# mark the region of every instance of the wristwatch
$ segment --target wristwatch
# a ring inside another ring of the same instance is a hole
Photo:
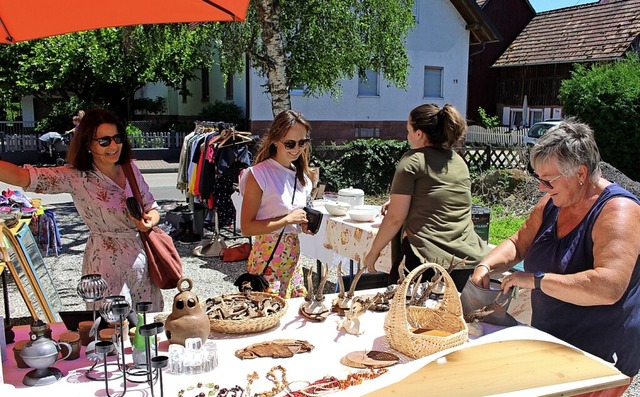
[[[534,280],[535,290],[541,290],[541,282],[544,277],[545,277],[545,273],[541,271],[538,271],[534,273]]]

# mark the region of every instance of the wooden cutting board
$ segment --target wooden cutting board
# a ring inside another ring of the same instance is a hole
[[[456,351],[426,365],[403,380],[366,395],[370,397],[407,396],[484,396],[580,381],[584,381],[580,385],[568,388],[582,392],[597,390],[627,384],[630,380],[614,368],[610,367],[575,349],[551,342],[530,340],[496,342],[471,347]],[[616,378],[596,382],[595,378],[613,376]]]

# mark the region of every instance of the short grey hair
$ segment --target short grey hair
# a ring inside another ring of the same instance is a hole
[[[593,131],[588,125],[580,122],[573,118],[568,118],[560,124],[548,130],[548,132],[541,137],[531,151],[530,160],[533,167],[536,168],[540,165],[548,161],[557,161],[563,173],[575,172],[579,166],[584,164],[587,168],[588,178],[594,184],[601,176],[600,162],[601,158],[595,139]]]

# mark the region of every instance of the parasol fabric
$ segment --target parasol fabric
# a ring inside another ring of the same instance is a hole
[[[244,21],[248,6],[248,0],[112,0],[108,1],[86,0],[66,0],[62,1],[40,0],[16,0],[0,2],[0,43],[11,43],[75,32],[112,27],[147,24],[157,24],[187,22]]]
[[[50,142],[55,140],[56,139],[61,139],[62,137],[63,136],[59,133],[54,131],[49,131],[51,132],[48,132],[39,137],[38,139],[44,142]]]

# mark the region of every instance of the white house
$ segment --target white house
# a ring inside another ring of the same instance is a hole
[[[318,98],[306,98],[296,91],[292,91],[292,107],[300,111],[313,123],[314,139],[327,140],[340,140],[361,137],[404,137],[407,115],[412,108],[422,103],[433,103],[441,106],[449,102],[466,114],[469,49],[469,44],[480,44],[499,40],[500,36],[474,0],[416,0],[414,7],[416,26],[407,39],[410,66],[407,91],[390,86],[373,71],[368,72],[369,82],[365,83],[357,79],[342,81],[342,97],[334,98],[326,95]],[[163,85],[149,85],[140,90],[137,95],[152,98],[159,96],[166,98],[169,115],[188,116],[197,115],[206,104],[215,100],[232,101],[242,108],[249,123],[248,129],[257,134],[261,133],[273,119],[269,95],[264,94],[264,79],[260,78],[254,70],[241,76],[235,76],[232,83],[225,87],[219,69],[214,68],[211,72],[202,71],[202,79],[190,83],[191,97],[180,97],[176,91]]]

